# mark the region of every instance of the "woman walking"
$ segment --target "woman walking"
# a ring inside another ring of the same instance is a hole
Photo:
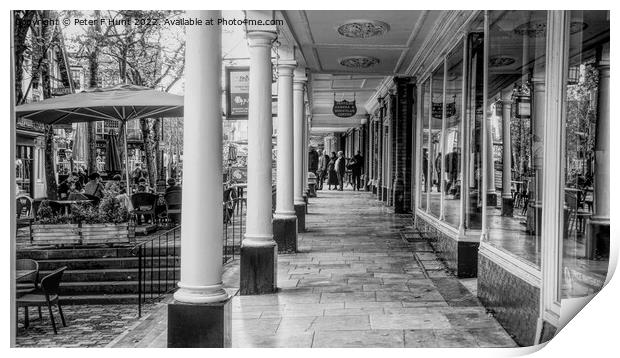
[[[335,164],[337,159],[336,154],[335,152],[332,152],[331,155],[327,168],[328,172],[328,190],[332,190],[331,188],[332,184],[334,186],[334,190],[337,189],[338,185],[338,177],[335,168]]]

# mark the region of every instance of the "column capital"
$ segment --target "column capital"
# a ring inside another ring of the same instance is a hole
[[[286,61],[278,61],[277,67],[278,75],[279,76],[293,76],[294,69],[295,69],[297,65],[297,61],[288,60],[284,60]]]
[[[277,34],[275,32],[267,31],[249,31],[246,35],[248,42],[249,47],[272,47],[273,41],[277,38]]]
[[[305,84],[308,80],[307,76],[306,75],[306,69],[303,67],[296,67],[294,71],[294,83],[296,84],[300,83],[301,84]]]

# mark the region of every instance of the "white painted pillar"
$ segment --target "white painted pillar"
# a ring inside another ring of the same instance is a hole
[[[307,194],[309,190],[308,182],[309,164],[309,139],[310,119],[308,113],[308,107],[307,102],[304,106],[304,113],[303,117],[305,122],[304,125],[304,142],[303,140],[304,146],[304,172],[303,176],[304,182],[303,186],[304,188],[304,192]]]
[[[304,92],[307,79],[304,68],[298,68],[294,71],[293,86],[293,119],[294,123],[293,127],[294,135],[294,205],[300,205],[305,204],[303,196],[304,194],[304,186],[303,174],[307,171],[303,168],[304,162],[304,156],[308,156],[304,151],[304,146],[303,142],[304,138]]]
[[[545,117],[545,101],[546,91],[544,79],[544,74],[539,77],[535,76],[532,79],[533,91],[532,100],[532,115],[531,119],[532,137],[532,151],[531,156],[532,169],[534,169],[536,178],[531,188],[534,192],[535,206],[539,208],[542,206],[543,170],[544,151],[543,144]]]
[[[595,156],[594,195],[594,201],[593,205],[594,213],[591,220],[602,225],[610,226],[610,129],[610,72],[609,43],[604,48],[603,53],[603,57],[598,66],[599,74],[598,117],[596,133]]]
[[[502,101],[502,130],[503,134],[502,138],[503,148],[503,154],[502,193],[502,205],[505,205],[508,201],[512,200],[511,184],[512,174],[512,168],[511,161],[512,163],[511,118],[511,113],[512,103],[510,98],[511,96],[511,90],[504,94],[504,98]]]
[[[294,205],[294,166],[293,111],[293,72],[296,65],[296,61],[281,61],[278,65],[278,123],[277,146],[277,184],[276,206],[275,217],[288,217],[295,216]]]
[[[257,31],[247,32],[250,56],[249,110],[248,127],[248,146],[247,221],[245,237],[243,241],[244,246],[251,245],[256,246],[273,242],[272,227],[272,123],[271,91],[272,77],[271,52],[272,43],[276,36],[275,32]]]
[[[228,296],[222,285],[223,224],[222,197],[222,144],[221,87],[221,28],[217,26],[191,26],[187,28],[186,57],[186,75],[184,105],[184,168],[182,225],[181,240],[181,267],[179,288],[174,295],[175,300],[184,303],[209,303],[227,300]],[[194,11],[188,16],[205,19],[221,17],[220,11]]]

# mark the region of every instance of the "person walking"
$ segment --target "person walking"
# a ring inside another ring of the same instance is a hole
[[[346,160],[342,151],[338,151],[338,157],[336,160],[335,164],[335,168],[337,176],[338,181],[339,191],[343,191],[344,178],[346,170]]]
[[[327,179],[328,183],[328,190],[332,190],[331,187],[333,185],[335,190],[336,188],[337,190],[338,180],[336,169],[335,171],[337,158],[335,152],[331,152],[331,157],[328,163],[327,171],[328,175]]]
[[[316,173],[318,182],[317,186],[320,191],[323,187],[323,183],[327,175],[327,168],[329,161],[329,156],[323,154],[323,150],[319,149],[321,150],[318,150],[319,156],[318,165],[318,169]]]
[[[353,189],[356,190],[360,190],[362,185],[361,180],[361,175],[363,168],[363,156],[362,156],[360,151],[358,150],[356,154],[353,156],[352,161],[352,173]]]

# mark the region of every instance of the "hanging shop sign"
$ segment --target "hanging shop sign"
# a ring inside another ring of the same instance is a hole
[[[351,117],[357,113],[356,101],[355,100],[355,94],[353,101],[349,101],[344,99],[340,101],[336,101],[335,96],[336,96],[334,92],[334,102],[332,111],[335,116],[342,118],[346,118]]]
[[[226,119],[247,119],[249,111],[249,67],[227,67],[225,71],[226,77]]]

